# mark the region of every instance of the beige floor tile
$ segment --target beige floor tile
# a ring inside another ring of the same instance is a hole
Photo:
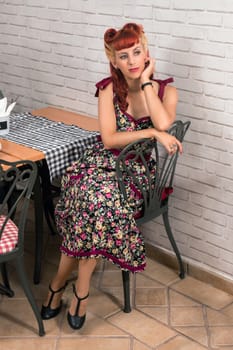
[[[163,284],[153,279],[148,277],[145,273],[146,272],[141,272],[143,273],[137,273],[136,276],[136,288],[145,287],[163,288],[164,286]]]
[[[232,304],[228,306],[222,310],[223,312],[224,313],[230,317],[231,317],[232,320],[233,318],[233,302]]]
[[[208,349],[208,348],[198,344],[197,343],[186,338],[181,336],[178,336],[173,339],[169,340],[167,343],[160,346],[155,350],[204,350]]]
[[[166,325],[168,325],[168,307],[137,307],[137,309],[144,313],[161,322],[165,324]]]
[[[0,305],[0,325],[1,323],[0,332],[0,337],[33,336],[38,335],[38,328],[35,316],[30,305],[26,299],[2,298]]]
[[[202,307],[201,306],[199,307],[171,307],[170,312],[170,319],[171,325],[175,327],[184,326],[203,326],[204,324],[204,319]]]
[[[93,277],[93,282],[95,285],[99,285],[102,289],[113,287],[122,287],[122,275],[120,270],[119,269],[115,271],[108,270],[104,271],[101,281],[101,273],[97,271]]]
[[[8,338],[4,339],[4,338],[0,340],[0,346],[1,350],[23,350],[27,349],[34,350],[55,350],[56,348],[56,339],[54,339],[43,337],[37,338]]]
[[[213,347],[224,346],[233,346],[233,326],[229,327],[223,327],[210,327],[210,336],[211,344]]]
[[[119,296],[117,302],[112,296],[117,294],[116,293],[112,293],[111,295],[108,294],[103,291],[98,291],[97,289],[91,288],[90,293],[88,308],[89,311],[98,316],[104,318],[117,312],[117,311],[121,311],[122,307],[119,302]],[[121,294],[120,291],[119,294]]]
[[[208,337],[207,332],[205,327],[176,327],[176,330],[181,333],[197,342],[197,343],[201,343],[200,344],[208,347]]]
[[[169,290],[169,301],[171,306],[200,306],[200,303],[196,302],[192,299],[183,295],[172,290]]]
[[[108,319],[111,323],[125,331],[125,332],[134,336],[135,338],[148,346],[155,347],[164,342],[170,338],[175,336],[175,332],[159,322],[156,321],[138,311],[134,310],[129,314],[122,313],[116,315],[109,318]]]
[[[145,276],[146,276],[159,282],[166,285],[170,285],[170,284],[180,280],[178,276],[177,272],[165,266],[158,263],[155,260],[147,258],[147,264],[146,268],[144,272]]]
[[[112,303],[112,308],[114,309],[113,313],[114,312],[118,310],[123,310],[123,305],[124,301],[123,290],[122,286],[120,287],[112,287],[101,289],[99,290],[100,296],[104,296],[104,300],[106,300],[105,298]],[[92,300],[92,304],[94,308],[100,309],[101,305],[104,309],[104,305],[101,304],[95,306],[95,301]],[[90,290],[90,300],[92,296],[92,287]],[[132,301],[132,297],[131,295],[131,299]],[[95,288],[96,290],[96,285]]]
[[[172,285],[172,289],[178,291],[183,294],[199,302],[218,310],[223,308],[233,302],[233,296],[225,292],[215,288],[207,284],[190,277],[186,277],[185,279],[178,282]]]
[[[134,339],[133,344],[132,350],[149,350],[152,348],[150,347],[149,347],[144,344],[143,344],[140,342],[136,340],[135,341]]]
[[[63,322],[61,326],[61,332],[62,336],[80,337],[85,336],[96,336],[100,337],[105,336],[113,336],[125,337],[129,336],[123,330],[107,321],[89,312],[87,312],[86,321],[82,329],[78,330],[74,330],[69,327],[66,317],[63,320]]]
[[[208,325],[211,326],[233,326],[233,318],[221,311],[217,311],[207,308],[206,313],[207,311],[207,315]]]
[[[167,293],[166,288],[137,288],[136,291],[136,306],[145,305],[159,306],[163,306],[167,305]]]
[[[115,337],[109,338],[111,337],[103,338],[89,338],[83,337],[81,338],[74,338],[76,339],[68,338],[63,338],[59,340],[57,345],[56,350],[75,350],[73,349],[90,350],[94,349],[97,350],[131,350],[130,347],[130,340],[128,337],[127,339],[118,337],[114,338]]]

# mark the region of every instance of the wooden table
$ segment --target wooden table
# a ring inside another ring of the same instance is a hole
[[[43,207],[44,207],[42,190],[41,185],[46,187],[46,184],[42,184],[40,177],[39,175],[35,183],[34,193],[35,222],[36,243],[35,256],[34,281],[35,284],[39,283],[40,277],[42,256],[43,234]],[[87,130],[94,131],[99,131],[98,119],[86,116],[72,112],[52,107],[47,107],[41,109],[33,110],[31,113],[36,116],[42,116],[54,121],[60,121],[66,124],[72,124]],[[26,159],[37,162],[39,169],[39,164],[46,163],[45,159],[45,155],[43,152],[0,138],[0,142],[2,146],[0,153],[0,158],[10,161],[14,161]]]
[[[87,130],[94,131],[99,131],[98,123],[98,119],[93,118],[89,117],[79,114],[52,107],[47,107],[42,109],[34,110],[31,113],[34,115],[47,117],[48,119],[56,121],[61,121],[67,124],[72,124],[80,127]],[[19,160],[26,159],[34,161],[38,161],[44,159],[45,157],[44,153],[28,147],[6,140],[0,138],[0,142],[3,148],[0,151],[0,155],[1,159],[4,159],[10,161],[15,161]]]
[[[46,107],[48,108],[44,108],[31,111],[33,115],[42,116],[46,117],[51,120],[64,122],[66,124],[72,124],[84,129],[92,131],[99,131],[98,119],[91,117],[86,116],[76,113],[56,108],[52,107]]]

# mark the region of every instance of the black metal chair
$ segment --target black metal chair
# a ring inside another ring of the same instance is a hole
[[[169,196],[173,190],[173,182],[179,153],[177,152],[171,155],[160,151],[156,141],[151,139],[143,139],[128,145],[120,152],[116,164],[116,173],[120,189],[127,201],[127,192],[124,178],[129,177],[137,190],[141,195],[141,203],[135,216],[136,222],[142,224],[159,216],[162,215],[165,228],[168,237],[177,258],[179,266],[179,276],[182,280],[185,276],[185,272],[184,265],[170,226],[168,213],[169,207]],[[124,296],[124,312],[131,312],[130,293],[130,275],[128,271],[122,271],[122,275]],[[190,122],[175,121],[168,132],[173,135],[182,142],[187,131],[190,125]],[[134,170],[135,161],[142,163],[145,168],[146,181],[141,184]],[[147,162],[152,157],[154,160],[153,165],[155,172],[151,167],[151,162]]]
[[[24,266],[24,233],[30,200],[37,175],[37,167],[35,163],[30,161],[25,160],[14,162],[8,162],[0,159],[0,182],[1,186],[0,211],[0,261],[2,277],[2,284],[0,284],[0,293],[5,294],[10,297],[14,297],[14,293],[10,286],[6,265],[11,260],[15,262],[16,268],[24,291],[35,315],[39,329],[39,335],[42,336],[45,334],[44,328],[40,313],[29,285]]]

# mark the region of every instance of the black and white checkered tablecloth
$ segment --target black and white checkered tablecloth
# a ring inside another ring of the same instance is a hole
[[[96,142],[99,134],[98,132],[85,130],[73,125],[68,125],[61,122],[54,122],[44,117],[38,116],[36,117],[29,113],[22,113],[18,114],[12,114],[10,117],[10,133],[1,137],[19,144],[31,147],[44,153],[46,158],[50,174],[50,179],[52,180],[56,177],[64,174],[67,167],[81,156],[86,147]]]

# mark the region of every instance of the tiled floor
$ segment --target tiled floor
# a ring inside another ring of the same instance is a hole
[[[122,293],[121,272],[108,263],[102,281],[100,270],[102,264],[100,262],[93,277],[86,323],[80,331],[72,331],[66,323],[66,308],[71,297],[71,282],[64,293],[64,306],[62,312],[57,318],[44,322],[46,335],[40,338],[37,333],[37,326],[34,316],[21,288],[18,283],[13,265],[9,265],[9,272],[11,276],[12,286],[15,292],[15,298],[10,298],[0,295],[0,350],[17,350],[25,349],[36,350],[71,350],[75,349],[116,350],[202,350],[206,349],[219,350],[233,350],[233,296],[204,283],[190,277],[180,280],[176,272],[148,258],[148,265],[145,272],[137,274],[136,281],[135,306],[131,313],[126,314],[122,310]],[[42,278],[40,285],[31,285],[38,304],[40,306],[47,292],[47,286],[56,268],[59,255],[58,251],[59,237],[50,235],[46,233],[45,248],[43,263]],[[26,238],[26,248],[25,261],[30,280],[32,280],[34,239],[29,229],[34,225],[29,222]],[[71,279],[75,277],[75,272]]]

